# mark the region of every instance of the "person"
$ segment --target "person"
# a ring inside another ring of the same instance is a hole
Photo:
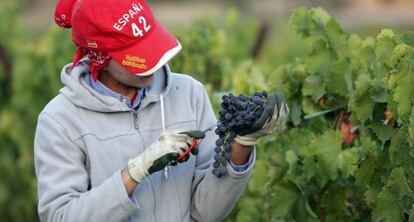
[[[72,39],[77,47],[73,62],[62,69],[61,79],[64,86],[57,96],[50,101],[39,115],[34,142],[35,166],[39,195],[38,212],[42,221],[219,221],[229,214],[242,193],[255,161],[255,144],[260,137],[280,130],[289,110],[281,97],[270,96],[267,108],[272,112],[264,112],[258,127],[245,135],[238,135],[231,146],[231,158],[227,167],[228,173],[220,178],[211,174],[216,136],[214,131],[201,132],[217,123],[206,91],[200,82],[186,75],[173,73],[166,63],[182,49],[180,43],[155,18],[148,4],[143,0],[59,0],[55,12],[55,20],[61,27],[72,28]],[[196,137],[201,139],[197,148],[180,160],[175,160],[189,148]]]

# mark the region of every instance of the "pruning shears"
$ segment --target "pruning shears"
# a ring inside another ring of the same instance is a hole
[[[193,141],[190,147],[181,154],[175,161],[178,161],[182,159],[198,145],[200,139],[204,138],[205,137],[205,133],[214,129],[214,127],[221,123],[222,122],[219,122],[209,127],[203,131],[192,131],[182,132],[182,134],[186,134],[193,137]]]

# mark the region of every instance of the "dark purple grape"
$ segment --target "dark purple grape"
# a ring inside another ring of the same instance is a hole
[[[214,168],[212,172],[213,174],[214,175],[217,177],[221,177],[222,176],[219,169],[217,167],[215,170]]]
[[[252,102],[256,103],[256,104],[260,105],[264,103],[260,96],[256,96],[252,97]]]
[[[221,165],[226,166],[227,166],[228,162],[228,160],[227,160],[223,158],[222,160],[221,158]]]
[[[224,116],[227,112],[225,109],[221,108],[219,112],[220,116]]]
[[[225,151],[230,152],[231,150],[231,146],[228,142],[225,146]]]
[[[237,98],[242,101],[248,101],[249,99],[249,97],[248,96],[244,94],[240,94]]]
[[[216,147],[214,151],[216,152],[214,153],[220,153],[222,149],[220,148],[222,147]]]
[[[215,129],[215,133],[221,137],[224,136],[224,133],[219,130],[221,129],[217,128]]]
[[[216,146],[222,146],[224,143],[224,138],[220,138],[216,140]]]
[[[213,167],[216,169],[220,167],[221,162],[217,161],[216,160],[213,164]]]
[[[214,157],[215,162],[216,161],[219,161],[221,158],[222,157],[218,154],[217,153]]]
[[[231,156],[230,152],[223,152],[223,154],[222,154],[225,159],[230,160]]]

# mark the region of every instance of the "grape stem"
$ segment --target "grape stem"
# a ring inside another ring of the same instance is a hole
[[[218,122],[213,125],[209,127],[203,131],[201,132],[205,133],[212,130],[213,128],[214,130],[214,127],[224,122],[222,121],[220,121]]]

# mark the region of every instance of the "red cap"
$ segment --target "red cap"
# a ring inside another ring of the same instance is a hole
[[[110,57],[137,75],[150,75],[167,63],[170,59],[180,51],[181,46],[175,37],[166,30],[156,19],[147,3],[143,0],[59,0],[55,13],[55,20],[57,24],[63,27],[72,27],[72,38],[74,43],[83,50],[90,50],[100,52],[107,52]]]

